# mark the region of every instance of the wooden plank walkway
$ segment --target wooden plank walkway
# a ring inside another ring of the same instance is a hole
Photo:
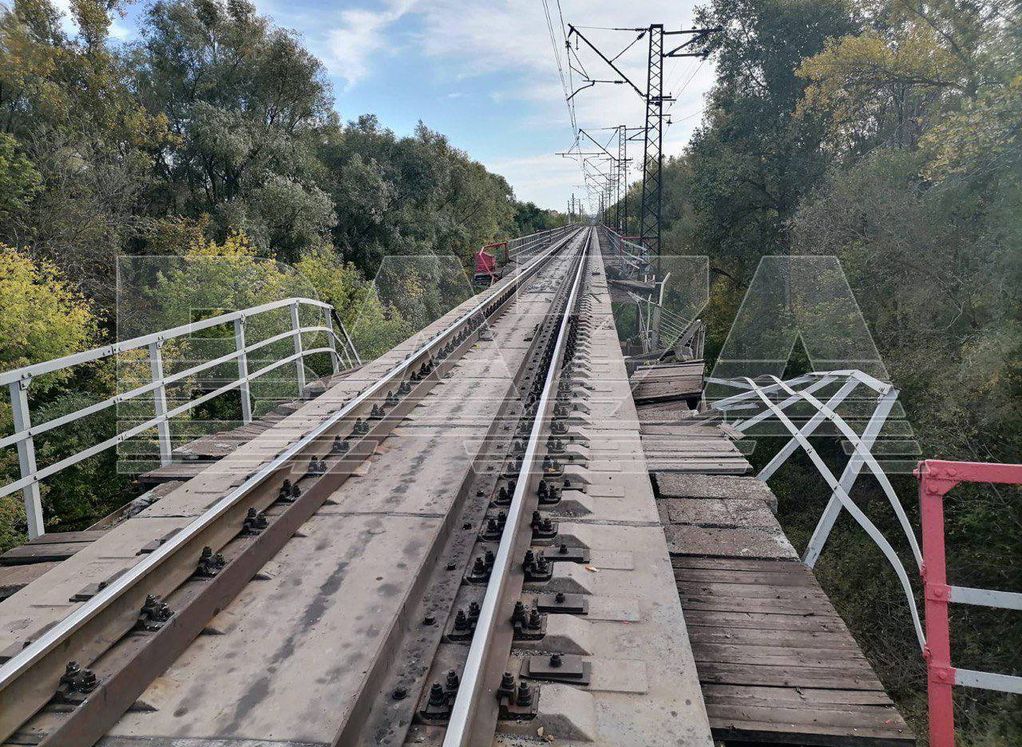
[[[630,377],[634,399],[637,404],[685,399],[691,408],[697,405],[703,389],[703,371],[704,365],[702,360],[643,365],[636,368]]]
[[[726,436],[718,425],[692,419],[676,424],[642,424],[640,433],[649,471],[656,473],[685,472],[690,473],[745,475],[750,469],[749,463],[730,439]]]
[[[660,515],[668,540],[676,583],[683,608],[714,738],[727,743],[815,745],[838,747],[857,745],[912,745],[916,741],[843,622],[811,572],[801,563],[769,508],[776,501],[768,487],[754,478],[654,473]]]

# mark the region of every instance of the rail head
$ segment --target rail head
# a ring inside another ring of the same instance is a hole
[[[499,620],[498,612],[513,562],[513,552],[518,539],[518,529],[523,524],[526,496],[542,436],[549,414],[568,334],[569,327],[587,264],[590,234],[583,245],[552,355],[551,362],[537,407],[537,413],[526,446],[511,502],[507,510],[506,524],[495,557],[494,563],[481,606],[480,612],[443,742],[444,747],[466,747],[473,743],[473,724],[479,699],[486,694],[485,668],[489,649]]]

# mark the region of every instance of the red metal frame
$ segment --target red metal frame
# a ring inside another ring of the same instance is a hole
[[[927,666],[930,747],[954,747],[954,725],[952,691],[956,678],[956,670],[951,664],[948,605],[952,594],[947,579],[943,499],[946,493],[962,482],[978,482],[1022,485],[1022,465],[924,460],[914,472],[919,481],[923,556],[922,576],[924,586],[926,643],[924,654]]]
[[[495,242],[484,245],[481,250],[504,247],[504,252],[503,263],[506,264],[509,260],[509,242],[505,240],[506,241]]]

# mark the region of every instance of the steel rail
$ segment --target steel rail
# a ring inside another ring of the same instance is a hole
[[[0,703],[4,691],[41,660],[116,601],[121,596],[145,579],[148,574],[172,557],[191,540],[221,519],[250,492],[290,462],[295,456],[314,443],[326,432],[400,377],[422,357],[445,342],[494,300],[494,296],[516,284],[516,288],[538,271],[540,267],[579,232],[575,232],[553,245],[527,265],[521,267],[506,282],[496,286],[476,304],[453,321],[441,332],[410,353],[373,383],[246,478],[242,484],[230,491],[203,513],[90,599],[46,631],[0,667]],[[9,735],[0,723],[0,740]]]
[[[483,674],[487,656],[498,622],[498,611],[512,566],[514,550],[525,511],[526,492],[531,484],[529,479],[548,417],[547,413],[555,390],[570,322],[582,282],[592,236],[591,229],[580,253],[578,265],[565,308],[533,424],[516,481],[515,489],[483,601],[443,743],[444,747],[458,747],[470,745],[472,737],[471,728],[477,709],[479,698],[487,692]]]

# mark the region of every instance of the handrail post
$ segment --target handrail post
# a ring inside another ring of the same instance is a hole
[[[299,397],[303,396],[306,387],[306,383],[304,365],[304,353],[301,332],[301,327],[299,315],[299,304],[296,300],[290,307],[291,320],[293,332],[294,346],[294,350],[296,357],[296,365],[298,389]]]
[[[28,431],[31,427],[31,420],[28,399],[28,389],[32,379],[27,377],[9,384],[9,389],[12,409],[14,432]],[[40,492],[38,481],[34,480],[22,490],[27,520],[29,539],[34,539],[45,533],[44,523]],[[34,478],[37,468],[33,436],[28,435],[17,443],[20,472],[22,478]]]
[[[950,592],[947,581],[943,497],[952,484],[935,478],[925,460],[918,466],[919,491],[921,516],[926,643],[924,650],[927,671],[928,711],[930,747],[954,747],[954,723],[952,690],[955,680],[955,673],[950,660],[949,602]]]
[[[151,373],[153,384],[157,386],[153,393],[155,417],[162,419],[157,423],[157,428],[161,465],[166,466],[172,463],[172,446],[169,421],[167,417],[167,406],[166,387],[164,383],[164,371],[162,355],[163,341],[155,341],[148,346]]]
[[[336,344],[336,340],[333,331],[333,320],[330,308],[323,308],[324,326],[329,330],[327,333],[327,344],[331,351],[330,355],[333,374],[339,373],[340,368],[340,360]]]
[[[253,418],[252,411],[252,402],[249,375],[247,348],[245,333],[245,316],[234,320],[234,327],[239,379],[239,392],[243,423],[247,425],[251,423]]]

